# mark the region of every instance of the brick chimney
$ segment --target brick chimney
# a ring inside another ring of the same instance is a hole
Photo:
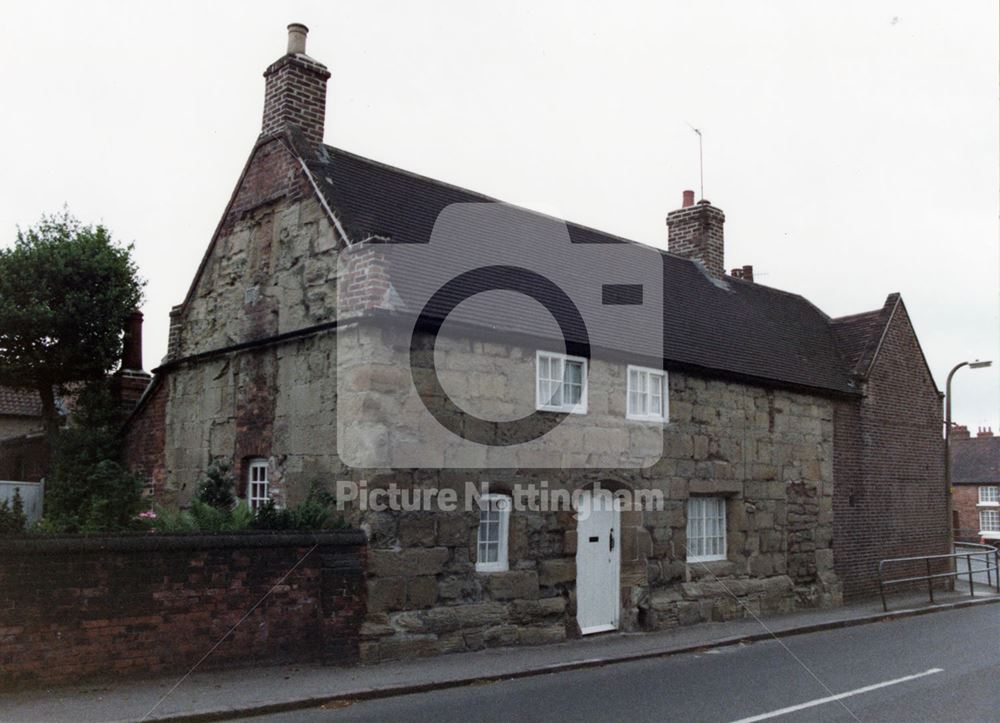
[[[137,310],[131,313],[125,323],[121,367],[112,377],[112,389],[117,401],[122,419],[128,416],[134,408],[151,380],[151,375],[143,370],[142,349],[142,332],[143,314]]]
[[[323,142],[326,98],[326,84],[330,74],[326,67],[305,54],[306,38],[308,29],[305,25],[295,23],[288,25],[288,40],[287,53],[267,68],[264,74],[266,81],[265,100],[261,136],[267,136],[294,127],[300,129],[306,139],[319,144]]]
[[[126,322],[124,332],[122,362],[120,367],[124,370],[143,370],[142,351],[142,335],[143,313],[134,310],[129,316]]]
[[[684,191],[682,208],[669,213],[666,220],[668,228],[668,250],[672,253],[701,262],[711,276],[721,279],[724,275],[724,246],[723,225],[726,217],[723,212],[704,199],[692,205],[694,195],[692,191]]]
[[[977,438],[989,437],[993,437],[992,427],[980,427],[977,434]]]
[[[753,282],[753,265],[745,265],[741,268],[733,268],[730,274],[734,278],[741,279],[746,281]]]
[[[950,435],[951,439],[970,439],[970,432],[967,426],[963,425],[953,425]]]

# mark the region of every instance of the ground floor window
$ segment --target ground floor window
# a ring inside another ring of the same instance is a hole
[[[726,510],[725,497],[692,497],[688,500],[687,511],[687,561],[692,562],[702,562],[726,559]]]
[[[270,501],[268,470],[267,459],[257,458],[249,461],[248,469],[247,502],[251,510],[256,511]]]
[[[1000,511],[996,510],[982,510],[979,512],[980,522],[980,532],[1000,532]]]
[[[508,567],[508,534],[511,500],[508,496],[491,494],[480,497],[480,518],[478,532],[476,570],[482,572],[507,571]]]

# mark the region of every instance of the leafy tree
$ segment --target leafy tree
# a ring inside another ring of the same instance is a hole
[[[55,390],[69,384],[98,380],[112,371],[121,357],[124,325],[129,314],[141,304],[143,281],[139,279],[131,245],[119,245],[104,226],[83,225],[65,210],[61,214],[46,216],[26,231],[18,230],[15,246],[0,250],[0,385],[35,389],[39,394],[50,451],[54,447],[59,428],[59,416],[55,401]]]

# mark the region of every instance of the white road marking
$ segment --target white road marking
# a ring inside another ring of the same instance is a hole
[[[942,672],[942,668],[933,668],[923,672],[867,686],[842,693],[814,700],[751,717],[743,718],[733,723],[751,723],[787,714],[847,698],[882,688],[898,684]]]

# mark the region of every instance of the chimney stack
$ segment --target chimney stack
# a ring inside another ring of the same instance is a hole
[[[308,29],[305,25],[294,23],[288,26],[287,54],[267,68],[264,74],[266,81],[265,100],[261,136],[268,136],[293,128],[300,130],[306,139],[317,144],[323,143],[326,99],[326,84],[330,74],[326,67],[305,54]]]
[[[967,426],[963,425],[953,425],[950,435],[951,439],[970,439],[970,432]]]
[[[734,278],[741,279],[746,281],[753,282],[753,265],[745,265],[741,268],[733,268],[730,274]]]
[[[682,208],[669,213],[666,220],[668,228],[668,250],[672,253],[700,262],[711,276],[721,279],[725,275],[723,226],[725,221],[725,214],[704,198],[693,205],[694,191],[685,191],[683,195]]]
[[[992,427],[980,427],[977,434],[977,438],[989,437],[993,437]]]
[[[143,314],[137,310],[130,314],[126,321],[123,342],[123,352],[121,364],[121,370],[141,371],[143,367],[142,354],[142,334]]]

